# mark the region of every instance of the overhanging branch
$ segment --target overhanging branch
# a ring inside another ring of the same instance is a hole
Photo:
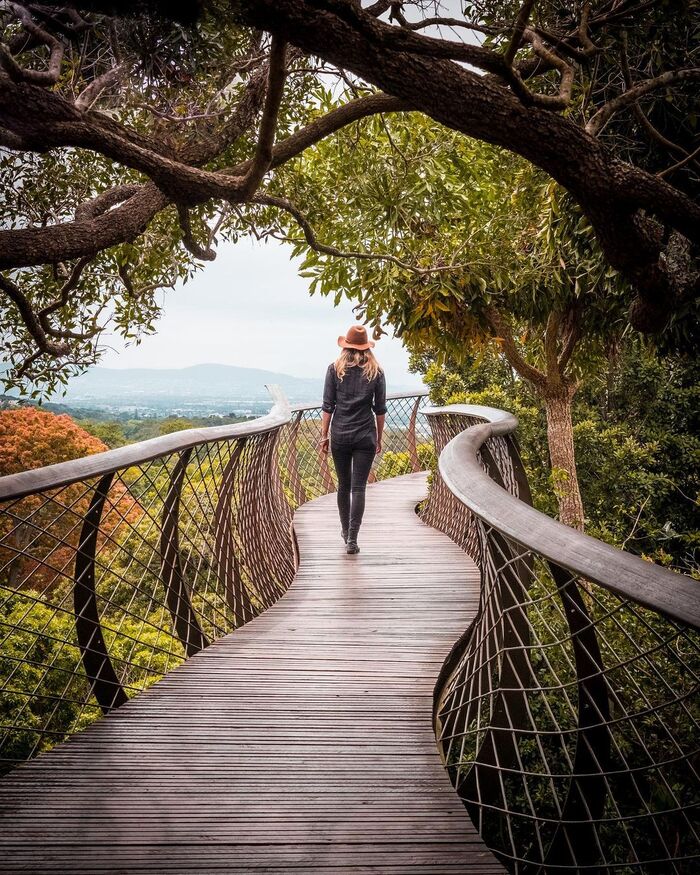
[[[596,136],[611,117],[625,108],[636,103],[639,98],[653,91],[678,82],[685,81],[700,80],[700,68],[690,68],[680,70],[668,71],[658,76],[639,83],[608,102],[595,113],[586,125],[587,133]]]
[[[263,114],[259,129],[256,153],[241,183],[240,196],[242,200],[246,200],[256,191],[264,176],[271,166],[277,118],[282,98],[286,74],[285,63],[286,43],[278,37],[273,37],[271,49],[267,91]]]
[[[424,268],[419,267],[388,253],[374,253],[351,250],[343,250],[319,241],[310,222],[300,209],[288,199],[264,193],[258,193],[252,198],[252,202],[262,205],[277,208],[291,215],[302,230],[305,239],[310,248],[322,254],[345,259],[353,259],[369,261],[383,261],[392,263],[418,276],[427,276],[433,274],[458,271],[474,266],[469,264],[450,264]],[[290,242],[299,242],[289,238],[284,238]]]

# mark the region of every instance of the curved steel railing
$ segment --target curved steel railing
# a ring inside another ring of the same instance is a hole
[[[474,558],[482,572],[479,614],[448,658],[436,688],[435,711],[436,731],[450,775],[482,837],[514,873],[602,872],[691,873],[700,861],[697,814],[700,795],[698,744],[700,654],[698,584],[573,530],[534,510],[514,437],[517,420],[509,414],[488,408],[459,405],[427,411],[439,456],[439,468],[424,515],[426,521],[444,531]]]
[[[88,457],[0,478],[0,761],[6,768],[47,748],[150,685],[183,660],[263,611],[283,594],[293,578],[297,558],[291,524],[293,507],[334,488],[332,464],[318,449],[321,407],[291,407],[274,386],[271,413],[251,422],[179,432]],[[429,436],[416,417],[425,395],[389,397],[385,449],[375,463],[375,477],[424,468]]]

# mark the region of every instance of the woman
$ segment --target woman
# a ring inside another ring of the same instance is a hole
[[[386,411],[386,388],[384,374],[370,349],[376,344],[368,339],[366,329],[360,325],[353,325],[345,335],[338,338],[338,344],[342,350],[337,360],[329,366],[325,379],[322,420],[321,451],[327,454],[329,447],[329,428],[332,422],[330,446],[338,478],[337,499],[342,533],[348,555],[360,553],[357,540],[365,504],[365,489],[374,456],[381,451],[381,443]]]

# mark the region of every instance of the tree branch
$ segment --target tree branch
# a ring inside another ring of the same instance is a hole
[[[583,51],[586,56],[595,54],[600,50],[592,41],[589,34],[590,4],[587,0],[583,5],[577,33]]]
[[[136,195],[144,189],[144,185],[132,184],[126,184],[124,185],[116,186],[103,192],[90,200],[77,206],[75,212],[75,221],[83,221],[91,219],[103,214],[110,209]]]
[[[606,122],[615,114],[625,108],[637,102],[639,98],[655,90],[679,81],[700,80],[700,68],[689,68],[681,70],[668,71],[656,77],[643,81],[609,101],[592,116],[585,128],[586,132],[594,136],[598,135]]]
[[[288,199],[264,193],[258,193],[250,200],[254,203],[279,209],[291,215],[299,226],[309,247],[320,253],[339,258],[390,262],[419,276],[425,276],[437,273],[455,271],[468,268],[471,264],[457,264],[441,265],[430,268],[421,268],[404,261],[390,254],[373,253],[349,250],[345,251],[323,243],[318,240],[312,226],[304,214]],[[284,237],[289,242],[299,242],[291,238]]]
[[[401,13],[400,17],[395,15],[402,27],[415,31],[434,26],[442,26],[454,28],[460,27],[487,35],[494,35],[500,32],[497,28],[484,25],[462,19],[446,17],[434,17],[428,18],[415,22],[409,22]]]
[[[659,172],[657,175],[662,178],[689,163],[693,162],[696,157],[700,155],[700,146],[693,151],[694,152],[688,154],[671,166]]]
[[[379,93],[350,101],[330,111],[275,145],[270,166],[273,169],[287,162],[327,136],[354,122],[366,117],[380,113],[410,111],[412,107],[406,100]],[[250,159],[227,171],[238,175],[247,171],[251,164]]]
[[[37,315],[42,326],[47,333],[52,333],[47,317],[66,305],[68,301],[70,293],[76,288],[85,267],[92,261],[92,257],[83,257],[75,265],[68,278],[59,291],[59,297],[50,304],[42,308]]]
[[[180,226],[183,232],[182,241],[188,251],[201,260],[212,261],[216,259],[216,253],[209,244],[206,248],[201,246],[194,236],[191,225],[188,209],[183,205],[177,203],[177,208]]]
[[[249,169],[241,182],[240,191],[241,199],[246,200],[255,192],[271,165],[273,154],[273,147],[278,113],[282,98],[286,73],[285,64],[286,42],[278,37],[273,37],[271,49],[267,91],[263,114],[259,129],[256,152]]]
[[[518,350],[511,327],[507,319],[494,307],[490,306],[485,311],[486,320],[494,334],[494,338],[499,345],[508,362],[521,377],[530,382],[537,388],[543,388],[547,382],[547,376],[538,369],[528,363]]]
[[[524,33],[536,0],[524,0],[514,24],[511,39],[504,53],[504,61],[507,66],[511,68],[514,59],[521,45]]]
[[[563,344],[557,362],[560,374],[564,376],[569,362],[574,352],[581,335],[580,304],[577,300],[569,309],[566,315],[566,329]]]
[[[76,208],[75,221],[47,227],[0,231],[0,268],[20,267],[71,259],[85,255],[94,256],[102,249],[135,239],[147,226],[154,216],[169,203],[170,199],[151,183],[146,185],[131,184],[112,188]],[[383,94],[377,94],[354,100],[328,112],[274,147],[271,167],[280,166],[330,134],[360,119],[377,113],[406,110],[410,108],[406,101]],[[231,177],[241,176],[248,172],[251,159],[222,172],[220,178],[236,191],[236,185]],[[200,191],[201,201],[209,198]]]
[[[0,269],[22,267],[71,260],[85,256],[94,256],[103,250],[120,243],[131,242],[143,232],[155,215],[168,205],[169,201],[153,184],[146,184],[121,205],[94,218],[38,228],[25,228],[0,232]]]
[[[37,315],[33,310],[27,298],[16,285],[7,277],[0,273],[0,290],[15,304],[22,321],[38,348],[40,352],[56,356],[64,356],[70,352],[70,346],[67,342],[57,343],[48,338]]]
[[[665,137],[650,121],[640,106],[639,102],[635,102],[632,108],[635,116],[650,138],[668,150],[677,154],[684,158],[692,158],[684,148]],[[620,58],[621,68],[626,89],[630,90],[633,86],[632,74],[630,69],[627,48],[628,41],[626,31],[621,32],[621,45]],[[699,162],[693,162],[697,168]]]
[[[562,376],[558,364],[557,350],[561,318],[559,313],[553,308],[548,316],[544,334],[544,351],[546,374],[549,384],[560,385]]]
[[[15,60],[9,47],[5,43],[0,43],[0,65],[13,80],[31,82],[38,85],[53,85],[58,81],[64,50],[62,43],[55,37],[37,25],[33,20],[28,10],[22,5],[10,2],[5,5],[20,19],[23,29],[34,38],[36,46],[44,44],[49,48],[50,53],[48,71],[38,71],[23,67]]]
[[[501,55],[488,49],[475,45],[426,36],[405,28],[397,27],[381,22],[357,5],[341,0],[320,0],[319,5],[357,30],[374,46],[428,57],[462,61],[490,72],[502,74],[504,70],[503,59]]]
[[[75,106],[79,111],[84,112],[90,109],[103,91],[108,87],[118,82],[124,72],[124,65],[117,65],[93,80],[79,95],[75,101]]]
[[[558,69],[560,76],[558,95],[543,94],[533,91],[527,87],[518,69],[512,67],[511,74],[508,80],[516,94],[527,104],[535,105],[546,109],[557,110],[566,108],[570,103],[574,77],[574,68],[566,60],[547,48],[538,33],[530,28],[525,28],[522,34],[522,39],[531,44],[533,51],[538,58],[545,62],[548,68]]]

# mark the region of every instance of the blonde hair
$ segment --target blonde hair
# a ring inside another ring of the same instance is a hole
[[[368,382],[376,378],[381,371],[381,367],[370,349],[366,350],[360,350],[343,348],[334,364],[337,377],[342,381],[348,367],[361,367],[364,375]]]

